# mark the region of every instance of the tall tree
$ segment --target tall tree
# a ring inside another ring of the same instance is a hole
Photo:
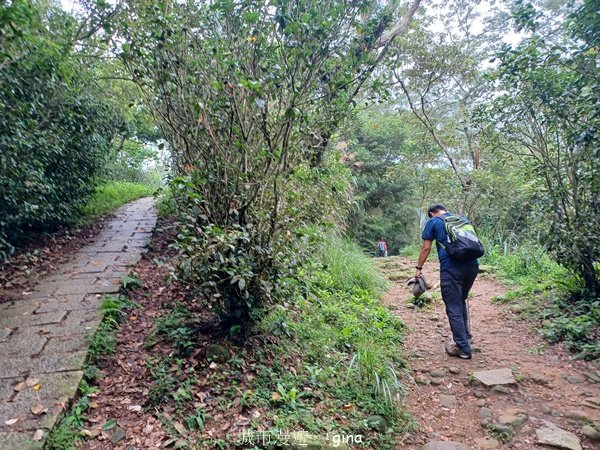
[[[432,4],[428,11],[428,19],[414,28],[410,34],[397,41],[395,50],[397,59],[393,62],[391,68],[398,101],[413,113],[441,152],[440,167],[448,167],[460,186],[460,201],[457,205],[459,211],[466,212],[475,194],[471,188],[473,182],[471,172],[482,167],[480,135],[481,129],[472,119],[472,113],[485,94],[485,85],[482,75],[484,63],[493,55],[500,39],[499,24],[491,13],[484,15],[480,10],[480,1],[453,0],[448,2]]]
[[[186,244],[181,247],[183,266],[188,276],[211,292],[210,300],[217,306],[243,319],[248,318],[251,307],[268,297],[278,273],[277,261],[293,246],[291,238],[303,223],[315,223],[328,214],[331,204],[325,201],[332,186],[327,184],[326,150],[332,135],[349,112],[356,96],[369,87],[373,72],[399,34],[405,30],[420,3],[415,0],[400,18],[398,2],[292,1],[223,0],[216,2],[134,2],[127,6],[122,59],[137,82],[146,89],[164,134],[171,146],[177,171],[181,176],[178,201],[187,214],[180,236]],[[302,193],[321,185],[325,191],[309,199]]]
[[[559,24],[548,14],[529,3],[518,1],[514,3],[514,18],[519,29],[527,30],[530,36],[517,46],[506,46],[499,55],[500,64],[495,74],[502,95],[494,99],[489,105],[486,116],[504,136],[503,149],[521,157],[530,169],[530,175],[540,181],[540,217],[548,246],[562,264],[581,278],[585,297],[597,298],[600,294],[600,279],[598,265],[600,258],[600,223],[594,219],[600,216],[600,155],[598,149],[600,122],[600,106],[597,100],[597,93],[600,89],[600,21],[598,17],[598,1],[586,0],[583,4],[570,7],[562,12],[561,22],[566,15],[566,22]]]

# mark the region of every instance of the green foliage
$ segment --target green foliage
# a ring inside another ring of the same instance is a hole
[[[263,304],[274,301],[274,281],[293,266],[300,234],[294,231],[307,225],[322,224],[340,216],[338,207],[344,204],[347,185],[340,188],[340,171],[327,152],[332,136],[350,112],[360,91],[381,91],[381,81],[371,77],[399,31],[385,36],[383,32],[392,27],[398,9],[396,3],[387,7],[376,1],[349,2],[281,1],[266,9],[264,2],[251,0],[189,3],[167,1],[159,7],[148,1],[129,3],[122,9],[122,39],[118,52],[125,67],[143,91],[170,146],[177,178],[171,187],[179,216],[180,275],[202,293],[206,301],[223,315],[227,322],[249,323]],[[408,12],[407,20],[413,15],[417,5]]]
[[[398,355],[404,329],[397,318],[377,301],[384,285],[370,261],[355,244],[330,236],[322,248],[319,262],[307,262],[299,273],[298,284],[291,284],[295,306],[289,309],[281,307],[274,308],[261,322],[261,328],[276,333],[283,339],[276,352],[280,354],[302,355],[304,369],[294,377],[284,368],[268,375],[261,383],[272,383],[273,376],[279,382],[278,401],[286,404],[285,411],[278,412],[285,425],[292,425],[301,413],[298,408],[309,410],[314,406],[312,397],[303,396],[302,401],[292,400],[294,386],[304,383],[315,389],[323,390],[334,399],[335,408],[342,408],[346,403],[357,407],[356,415],[384,414],[393,421],[401,419],[398,398],[402,391],[398,373],[404,367]]]
[[[145,343],[145,347],[151,347],[161,340],[163,340],[171,344],[177,349],[180,356],[189,356],[195,347],[196,343],[194,328],[194,322],[192,318],[192,313],[183,304],[175,303],[169,313],[157,319],[154,330],[148,336]]]
[[[123,139],[119,144],[111,157],[105,170],[106,175],[109,179],[149,185],[158,187],[161,181],[162,173],[164,169],[163,165],[159,157],[158,147],[138,141]]]
[[[127,314],[127,310],[139,306],[124,296],[105,296],[101,304],[100,309],[103,315],[103,319],[92,339],[91,339],[87,355],[87,364],[94,365],[106,357],[116,352],[116,333],[120,323],[124,320]]]
[[[132,273],[127,275],[126,275],[121,278],[121,284],[124,290],[134,290],[143,286],[143,284],[141,280],[134,274],[136,273]]]
[[[546,282],[552,279],[558,279],[567,275],[567,271],[551,259],[547,251],[541,244],[531,241],[511,241],[498,239],[494,241],[483,235],[480,237],[484,245],[486,253],[480,261],[484,264],[488,264],[494,267],[494,271],[505,281],[522,285],[533,285]]]
[[[54,427],[48,436],[45,443],[45,448],[56,450],[75,450],[83,439],[79,431],[83,428],[86,417],[85,414],[89,408],[89,400],[87,396],[83,396],[60,422],[58,426]]]
[[[73,17],[46,2],[16,0],[4,6],[0,17],[0,109],[4,112],[0,126],[0,257],[9,254],[12,245],[19,244],[25,234],[33,231],[50,230],[59,225],[76,221],[80,215],[80,209],[94,189],[95,179],[110,149],[117,113],[111,109],[105,99],[105,94],[93,80],[93,68],[81,61],[74,45],[78,24]]]
[[[325,267],[331,279],[334,288],[343,291],[348,291],[358,287],[365,290],[375,297],[379,296],[383,292],[386,287],[386,282],[375,270],[374,272],[371,258],[367,257],[355,243],[348,239],[337,236],[331,236],[323,241],[319,252],[321,261]]]
[[[575,359],[600,359],[600,301],[590,301],[583,297],[578,300],[573,300],[573,293],[579,282],[571,279],[562,271],[554,274],[550,279],[544,278],[545,285],[533,280],[540,280],[539,275],[520,287],[513,290],[502,296],[497,297],[493,300],[505,303],[520,303],[524,309],[523,316],[542,324],[539,330],[542,337],[551,343],[565,342],[568,349],[576,354]],[[525,283],[524,278],[519,278],[521,283]]]
[[[136,199],[153,195],[155,189],[146,185],[135,183],[116,181],[111,181],[97,187],[92,197],[85,205],[82,209],[83,213],[86,217],[91,218],[106,214],[127,203]]]
[[[206,419],[206,415],[205,411],[201,408],[197,408],[195,412],[191,415],[186,418],[186,425],[189,430],[195,430],[193,429],[201,430],[204,428],[204,424]]]
[[[600,128],[600,118],[596,93],[599,89],[597,37],[600,29],[596,2],[592,0],[567,6],[560,16],[567,17],[560,33],[556,33],[556,24],[550,14],[524,2],[514,2],[513,14],[516,25],[529,31],[530,35],[517,46],[505,46],[498,54],[500,64],[492,76],[502,93],[482,109],[482,121],[500,132],[503,149],[521,157],[530,177],[537,182],[537,190],[533,211],[542,238],[561,264],[579,278],[585,290],[577,289],[578,294],[594,299],[600,295],[600,271],[597,265],[600,246],[600,226],[598,221],[589,219],[600,215],[600,205],[596,196],[600,188],[597,174],[600,169],[597,141]]]
[[[418,181],[409,170],[399,170],[399,164],[410,168],[418,158],[425,158],[431,146],[424,145],[415,138],[405,117],[391,110],[379,110],[372,108],[359,114],[343,131],[343,142],[346,147],[344,154],[345,163],[349,166],[354,176],[354,206],[350,211],[348,228],[352,236],[365,248],[374,252],[377,241],[382,237],[387,241],[390,254],[394,254],[402,247],[412,241],[412,237],[419,223],[416,195]]]
[[[179,230],[175,246],[179,251],[178,262],[179,276],[191,284],[220,315],[227,326],[237,325],[242,326],[256,319],[261,307],[277,299],[278,278],[293,271],[301,262],[302,252],[307,250],[306,243],[309,228],[304,225],[319,222],[325,224],[336,219],[335,211],[347,188],[347,171],[334,160],[326,157],[322,167],[312,168],[305,165],[297,168],[287,181],[290,190],[281,201],[286,205],[282,213],[288,215],[276,228],[271,228],[272,223],[260,225],[261,218],[249,219],[246,207],[235,203],[230,204],[228,223],[224,228],[211,222],[203,212],[206,205],[198,191],[199,175],[175,178],[171,186],[177,213]]]

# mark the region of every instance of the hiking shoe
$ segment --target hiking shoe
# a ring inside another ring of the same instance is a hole
[[[471,355],[465,352],[456,345],[456,343],[452,342],[447,342],[445,346],[445,349],[448,355],[451,356],[458,357],[462,359],[471,359]]]

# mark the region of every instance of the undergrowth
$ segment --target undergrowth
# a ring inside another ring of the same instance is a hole
[[[486,246],[486,256],[481,260],[492,266],[501,279],[512,288],[507,294],[494,298],[499,302],[520,304],[523,308],[522,317],[540,323],[539,332],[544,339],[551,343],[564,341],[568,349],[576,354],[575,359],[600,359],[600,299],[589,298],[582,290],[580,281],[551,259],[547,252],[535,243],[525,242],[514,248],[499,244]]]
[[[224,411],[229,415],[242,414],[251,417],[247,431],[270,431],[273,437],[281,432],[308,432],[315,436],[362,435],[355,445],[381,449],[395,448],[394,438],[412,425],[402,407],[404,365],[399,353],[405,329],[399,319],[378,301],[387,284],[374,269],[371,259],[365,256],[357,246],[341,238],[329,238],[318,249],[318,255],[306,261],[294,275],[279,281],[283,301],[267,310],[251,336],[243,337],[234,333],[233,337],[209,338],[235,350],[228,359],[217,364],[208,360],[197,363],[197,336],[192,305],[182,302],[171,305],[167,313],[158,319],[145,345],[153,348],[154,356],[147,362],[151,374],[150,401],[152,408],[167,407],[176,411],[173,420],[185,424],[188,431],[205,427],[213,415]],[[199,448],[233,448],[237,436],[219,436],[219,440],[203,440],[199,434],[194,441]],[[198,397],[199,384],[209,388],[209,395],[216,400],[207,411],[194,409],[192,400]],[[171,350],[156,351],[167,343]],[[373,422],[372,415],[382,416]]]

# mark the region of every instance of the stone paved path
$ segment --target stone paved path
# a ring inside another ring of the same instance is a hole
[[[83,374],[82,370],[87,352],[89,339],[95,332],[101,320],[99,309],[104,294],[115,294],[119,291],[120,281],[140,259],[157,219],[152,198],[144,198],[119,208],[114,217],[92,243],[84,247],[54,273],[42,279],[31,293],[17,300],[0,305],[0,450],[21,450],[42,447],[47,433],[59,419],[64,408],[74,396]],[[47,412],[34,415],[31,408],[47,408]]]

